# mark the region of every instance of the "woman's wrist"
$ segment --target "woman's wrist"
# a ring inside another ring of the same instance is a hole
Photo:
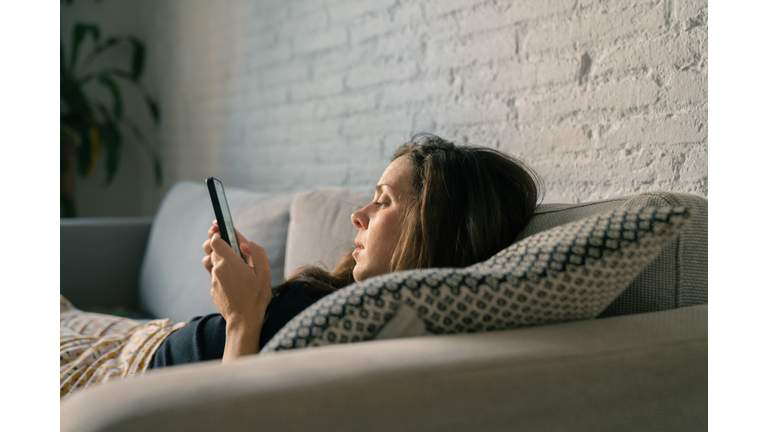
[[[236,317],[228,317],[226,325],[226,338],[224,354],[222,360],[223,363],[242,356],[256,354],[258,353],[261,328],[262,328],[264,315],[263,313],[258,317],[250,317],[243,319]]]
[[[237,320],[227,320],[226,327],[226,332],[227,336],[231,335],[235,337],[245,336],[250,335],[259,335],[262,325],[261,323],[256,324],[256,323]]]

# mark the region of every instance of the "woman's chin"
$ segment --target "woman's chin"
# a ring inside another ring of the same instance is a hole
[[[357,263],[353,270],[353,277],[357,283],[376,275],[370,273],[372,273],[371,269],[366,268]]]
[[[352,274],[355,281],[358,282],[362,279],[361,278],[358,265],[354,265],[356,266],[353,269],[353,270]]]

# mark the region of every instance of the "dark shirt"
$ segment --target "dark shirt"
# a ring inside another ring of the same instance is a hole
[[[226,322],[220,314],[211,314],[203,316],[198,316],[189,321],[187,325],[173,332],[161,343],[150,362],[149,369],[166,367],[176,365],[199,362],[209,360],[222,359],[226,340]],[[273,297],[267,307],[259,341],[259,350],[290,320],[312,304],[330,292],[312,290],[308,284],[302,283],[295,283],[285,287]]]

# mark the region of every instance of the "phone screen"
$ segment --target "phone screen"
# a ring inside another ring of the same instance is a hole
[[[219,227],[220,231],[222,228],[226,230],[227,236],[234,251],[240,256],[241,256],[238,242],[230,212],[222,183],[214,178],[214,182],[217,194],[216,194],[224,221],[219,221]]]

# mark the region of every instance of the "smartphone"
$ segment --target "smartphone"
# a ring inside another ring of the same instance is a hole
[[[222,183],[214,177],[210,177],[205,180],[212,202],[216,219],[218,223],[220,235],[233,249],[238,255],[242,257],[240,250],[231,216]]]

